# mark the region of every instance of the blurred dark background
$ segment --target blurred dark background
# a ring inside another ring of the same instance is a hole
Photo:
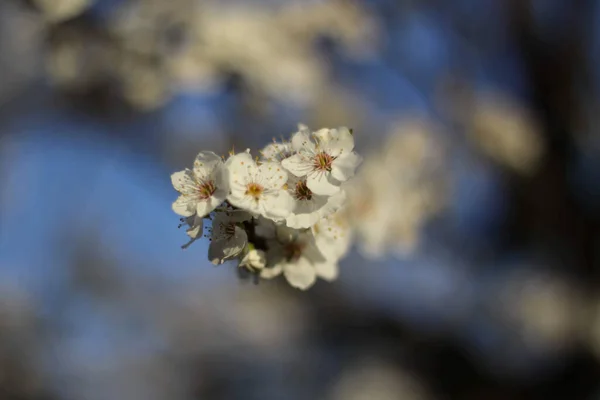
[[[599,105],[600,3],[592,0],[330,0],[0,0],[0,399],[40,400],[67,399],[330,399],[334,400],[441,399],[600,399],[600,237],[599,233],[600,167]],[[439,127],[439,140],[445,149],[442,209],[418,227],[419,246],[409,253],[387,254],[374,261],[354,249],[341,263],[341,278],[332,284],[321,282],[305,293],[278,281],[255,284],[237,279],[234,266],[213,267],[206,258],[208,244],[201,240],[183,252],[180,247],[187,239],[170,207],[176,196],[168,175],[190,164],[199,150],[259,149],[275,137],[290,135],[300,121],[315,129],[345,125],[354,128],[358,152],[372,156],[416,114]]]

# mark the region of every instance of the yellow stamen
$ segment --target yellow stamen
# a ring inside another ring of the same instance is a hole
[[[244,194],[253,197],[257,202],[259,199],[261,194],[263,193],[264,189],[262,186],[256,183],[251,183],[247,185],[246,193]]]

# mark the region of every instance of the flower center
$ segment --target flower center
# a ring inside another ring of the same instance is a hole
[[[211,236],[211,240],[229,240],[235,236],[236,230],[236,224],[231,222],[214,222],[211,230],[210,228]]]
[[[216,187],[213,181],[211,180],[200,184],[200,185],[198,189],[199,197],[202,200],[206,200],[210,198],[214,193],[216,191]]]
[[[305,244],[300,242],[292,242],[284,246],[284,254],[287,262],[294,262],[298,260],[301,256],[305,248]]]
[[[299,200],[311,200],[312,198],[312,191],[307,187],[305,179],[297,182],[295,190],[295,197]]]
[[[249,183],[246,188],[245,196],[246,195],[253,197],[253,198],[258,201],[260,197],[264,190],[263,186],[260,185],[256,183]]]
[[[314,167],[316,170],[325,171],[331,171],[332,167],[332,163],[334,159],[332,156],[327,153],[324,152],[320,152],[315,156],[314,161]]]
[[[235,230],[236,226],[235,223],[228,223],[223,227],[223,231],[226,237],[229,238],[233,237],[235,234]]]

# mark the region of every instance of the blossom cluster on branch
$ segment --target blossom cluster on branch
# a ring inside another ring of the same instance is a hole
[[[188,246],[203,235],[210,237],[209,260],[217,265],[229,260],[237,260],[239,267],[246,269],[260,278],[269,279],[283,274],[291,286],[304,290],[313,285],[317,278],[332,280],[338,276],[338,262],[348,251],[351,240],[350,229],[342,216],[347,197],[345,188],[362,159],[354,150],[353,132],[347,128],[323,129],[312,132],[302,124],[289,141],[275,142],[265,147],[255,159],[248,150],[237,154],[231,153],[227,159],[207,151],[200,152],[194,162],[193,168],[174,173],[171,177],[173,186],[180,194],[171,208],[181,216],[191,240],[183,248]],[[211,226],[204,229],[205,220],[211,220]]]

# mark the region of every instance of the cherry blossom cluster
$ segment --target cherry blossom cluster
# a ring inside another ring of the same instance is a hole
[[[198,154],[192,168],[174,173],[171,177],[173,186],[181,194],[171,207],[180,216],[190,238],[184,249],[203,235],[210,238],[208,257],[213,264],[218,265],[228,260],[237,260],[239,266],[254,274],[257,278],[270,279],[283,274],[291,286],[305,290],[314,284],[317,278],[333,281],[338,275],[338,261],[347,253],[351,240],[350,229],[342,216],[346,200],[346,192],[343,187],[354,175],[356,169],[362,158],[354,152],[354,139],[352,131],[347,128],[329,129],[325,128],[312,132],[302,124],[289,141],[274,142],[263,149],[258,157],[253,157],[250,152],[232,153],[226,159],[206,150]],[[205,220],[212,221],[205,230]]]

